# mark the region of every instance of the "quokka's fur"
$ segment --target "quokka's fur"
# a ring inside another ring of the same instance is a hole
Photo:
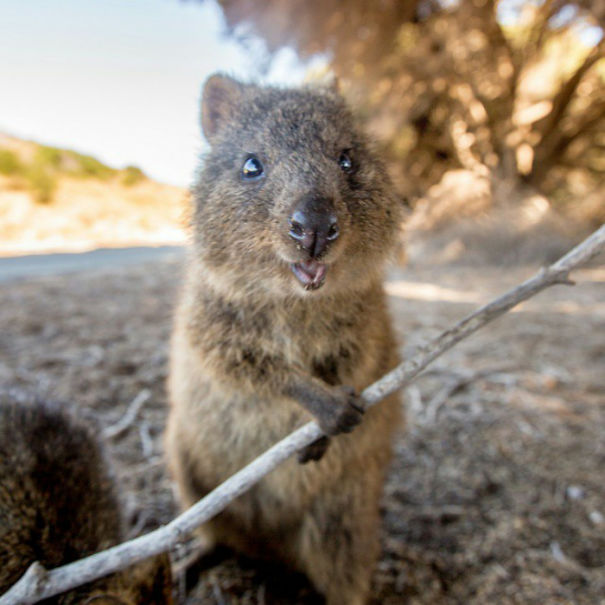
[[[91,428],[74,414],[57,405],[43,402],[21,402],[7,395],[0,395],[0,595],[10,588],[35,560],[50,570],[118,544],[123,538],[122,519],[114,481],[103,450],[94,436]],[[162,555],[43,602],[48,604],[141,605],[167,605],[172,603],[170,565],[167,555]]]
[[[169,462],[185,507],[193,503],[298,426],[314,418],[329,436],[349,431],[360,422],[353,433],[319,441],[301,454],[301,461],[316,460],[304,466],[293,459],[280,466],[205,526],[207,537],[250,554],[275,557],[306,574],[331,605],[365,603],[379,546],[379,505],[394,432],[400,425],[400,401],[394,396],[360,416],[356,394],[395,366],[398,358],[383,291],[383,265],[395,242],[402,210],[383,167],[340,96],[330,89],[282,89],[244,84],[219,74],[206,82],[202,104],[202,126],[211,146],[193,190],[192,243],[185,282],[174,325],[169,383],[171,406],[167,435]],[[326,228],[322,246],[307,245],[294,221],[300,208]],[[262,175],[246,178],[246,167],[262,165]],[[337,222],[337,232],[320,223],[325,217]]]

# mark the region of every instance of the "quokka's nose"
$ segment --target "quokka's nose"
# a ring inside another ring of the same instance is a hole
[[[289,220],[290,227],[289,236],[303,249],[308,252],[311,258],[319,258],[340,235],[338,221],[331,201],[322,198],[306,197],[294,208]]]

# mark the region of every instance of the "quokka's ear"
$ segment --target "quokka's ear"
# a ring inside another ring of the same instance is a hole
[[[203,88],[201,108],[201,124],[203,132],[208,141],[212,144],[221,130],[233,117],[244,90],[244,85],[230,77],[222,74],[215,74],[208,79]]]

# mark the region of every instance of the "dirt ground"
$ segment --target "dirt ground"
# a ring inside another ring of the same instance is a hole
[[[556,286],[484,329],[441,358],[406,391],[408,426],[399,438],[383,504],[382,556],[374,573],[373,604],[605,604],[605,265],[575,272],[576,287]],[[116,426],[131,405],[141,404],[135,423],[107,441],[121,481],[132,536],[148,531],[174,518],[176,507],[163,462],[162,437],[166,415],[165,382],[171,315],[180,277],[180,259],[169,259],[151,264],[0,285],[0,387],[19,396],[36,396],[77,403],[83,413],[104,427]],[[393,270],[388,283],[394,321],[406,355],[482,303],[533,273],[537,267],[411,268]],[[187,596],[182,575],[177,583],[179,602],[213,604],[302,603],[309,589],[276,587],[271,572],[249,561],[228,556],[207,569]]]

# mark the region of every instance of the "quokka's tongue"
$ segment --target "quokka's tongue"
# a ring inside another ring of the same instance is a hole
[[[327,270],[327,266],[314,260],[311,260],[298,263],[293,263],[291,266],[294,274],[306,290],[312,290],[319,289],[324,283]]]

